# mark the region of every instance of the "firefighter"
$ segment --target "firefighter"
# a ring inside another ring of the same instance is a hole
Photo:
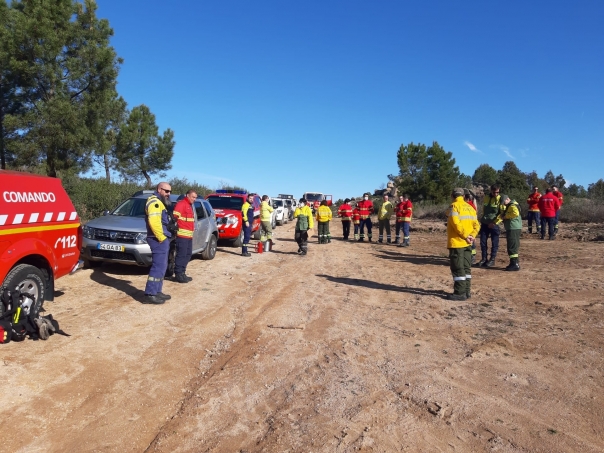
[[[396,207],[396,230],[395,243],[402,247],[406,247],[409,246],[410,234],[410,222],[412,218],[412,204],[408,194],[404,194],[399,197],[399,202]],[[400,230],[403,229],[403,243],[400,242]]]
[[[477,265],[483,267],[494,267],[499,245],[500,230],[497,221],[497,217],[501,210],[500,195],[500,186],[497,184],[493,184],[489,195],[485,195],[483,206],[483,214],[480,221],[480,240],[482,259]],[[491,255],[488,260],[488,238],[491,237]]]
[[[518,204],[515,200],[511,200],[509,196],[505,195],[501,195],[501,200],[502,204],[506,208],[499,214],[498,218],[503,222],[506,232],[506,236],[507,250],[510,261],[509,265],[504,269],[507,271],[520,271],[519,260],[519,252],[522,223],[520,208]]]
[[[450,268],[452,273],[454,284],[454,290],[453,294],[449,294],[447,299],[457,301],[463,301],[471,297],[471,245],[475,238],[481,226],[477,219],[476,211],[470,205],[464,201],[464,190],[461,188],[455,188],[452,193],[452,203],[447,214],[448,218],[447,223],[447,247],[449,250]]]
[[[353,215],[353,210],[349,203],[350,203],[350,199],[346,198],[343,204],[339,206],[338,212],[338,216],[341,218],[343,233],[344,240],[348,240],[350,232],[350,226]]]
[[[146,240],[150,247],[152,255],[152,261],[145,289],[145,296],[142,303],[149,304],[162,304],[172,296],[162,293],[163,285],[163,281],[168,264],[168,254],[170,246],[170,241],[169,239],[172,235],[168,229],[170,218],[167,211],[166,206],[170,204],[169,198],[171,191],[170,185],[166,182],[162,182],[158,184],[156,191],[147,199],[145,210],[146,214],[147,237]]]
[[[300,198],[300,204],[295,211],[294,216],[297,220],[295,231],[295,241],[299,244],[298,255],[306,255],[307,253],[308,230],[313,229],[313,216],[311,208],[309,207],[305,198]]]
[[[384,228],[386,231],[387,243],[391,243],[391,229],[390,220],[394,210],[393,204],[389,201],[389,196],[384,194],[383,198],[383,202],[380,208],[378,215],[378,219],[379,233],[378,242],[381,243],[383,242],[383,236]]]
[[[540,211],[538,205],[539,200],[542,196],[539,192],[538,186],[534,186],[531,193],[527,199],[528,209],[528,218],[527,216],[528,230],[529,234],[532,234],[532,225],[534,220],[536,226],[536,233],[540,234],[541,227],[540,226]]]
[[[248,194],[247,201],[243,203],[242,208],[243,229],[244,235],[242,247],[242,251],[241,255],[244,257],[250,257],[251,253],[248,252],[248,248],[250,245],[250,240],[253,226],[254,216],[254,211],[253,202],[254,198],[253,194]]]
[[[272,206],[270,206],[269,199],[268,195],[263,195],[261,205],[260,207],[261,233],[260,241],[264,242],[267,241],[272,241],[272,213],[274,210]]]
[[[475,198],[473,194],[470,190],[466,189],[464,189],[464,199],[477,213],[477,207],[475,202]],[[475,264],[476,250],[476,244],[474,240],[471,245],[472,251],[471,264],[473,265]]]
[[[192,278],[186,275],[186,268],[192,256],[192,245],[196,216],[192,205],[197,198],[197,193],[192,189],[188,190],[184,198],[176,203],[173,214],[178,226],[178,230],[175,241],[176,256],[174,269],[175,275],[175,280],[179,283],[186,283],[192,281]]]
[[[559,199],[551,192],[553,192],[551,188],[547,188],[545,194],[540,199],[538,205],[539,205],[541,221],[541,240],[545,239],[546,224],[548,228],[549,240],[554,240],[556,235],[555,230],[555,223],[557,212],[559,211],[560,205]]]
[[[330,222],[332,218],[332,211],[328,206],[326,200],[322,200],[318,209],[317,208],[316,217],[318,224],[318,230],[319,244],[325,244],[331,242],[331,238],[329,226]]]
[[[359,210],[360,220],[360,235],[358,241],[363,242],[365,237],[364,230],[367,226],[367,234],[369,242],[373,241],[372,240],[372,224],[371,215],[373,214],[374,210],[373,204],[371,200],[369,200],[369,193],[365,193],[363,196],[363,200],[357,203],[357,206]]]
[[[559,203],[559,207],[557,211],[556,212],[554,224],[554,234],[555,236],[558,232],[559,220],[560,210],[563,204],[563,195],[561,191],[560,192],[557,186],[552,186],[552,194],[558,199]]]
[[[354,203],[353,215],[352,216],[354,227],[354,239],[358,241],[360,237],[359,238],[360,222],[360,210],[358,207],[358,203]]]

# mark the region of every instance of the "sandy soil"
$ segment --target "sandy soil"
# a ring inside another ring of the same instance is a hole
[[[455,304],[443,298],[452,288],[442,223],[414,222],[410,247],[337,241],[319,246],[313,237],[307,257],[297,257],[292,224],[276,228],[276,251],[242,259],[235,248],[221,247],[213,262],[194,259],[189,266],[190,284],[165,283],[165,291],[174,297],[161,307],[139,304],[147,270],[117,265],[82,271],[57,281],[57,298],[45,306],[71,337],[55,335],[48,340],[0,345],[0,414],[1,452],[604,452],[604,243],[581,240],[568,226],[557,241],[540,241],[526,235],[521,244],[521,272],[507,274],[504,238],[496,270],[473,270],[473,299]],[[338,220],[331,225],[336,237],[341,234]]]

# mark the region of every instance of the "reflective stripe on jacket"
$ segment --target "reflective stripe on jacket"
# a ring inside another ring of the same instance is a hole
[[[409,199],[408,201],[399,202],[396,207],[396,212],[397,222],[410,222],[412,218],[412,203]]]
[[[326,222],[331,220],[332,218],[332,213],[331,209],[327,206],[320,206],[318,207],[316,215],[317,221],[322,222]]]
[[[268,201],[263,201],[261,202],[260,211],[260,220],[263,221],[270,221],[271,219],[271,213],[275,210],[269,205]]]
[[[195,213],[191,204],[186,198],[185,198],[176,203],[174,208],[173,215],[177,222],[178,228],[177,237],[192,239],[193,237],[195,226]]]
[[[390,201],[386,201],[388,202],[383,202],[380,208],[378,215],[378,220],[388,220],[390,219],[393,212],[394,212],[394,208]]]
[[[447,213],[447,248],[464,248],[471,245],[465,240],[470,236],[476,237],[480,228],[480,224],[477,219],[476,211],[464,200],[462,196],[458,196],[451,205]]]
[[[355,224],[359,224],[360,222],[360,211],[358,207],[355,207],[353,211],[353,223]]]
[[[154,236],[159,242],[163,242],[167,238],[171,237],[171,233],[168,232],[167,227],[169,220],[168,213],[164,204],[160,199],[158,193],[154,192],[148,199],[145,206],[147,229],[147,236]]]

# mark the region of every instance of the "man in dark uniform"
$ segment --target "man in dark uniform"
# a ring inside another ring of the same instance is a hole
[[[170,247],[170,243],[169,239],[172,235],[168,229],[170,218],[166,209],[166,204],[169,204],[169,196],[171,192],[171,188],[169,184],[165,182],[158,183],[157,190],[147,199],[146,208],[147,242],[151,248],[152,256],[152,262],[145,290],[145,296],[142,303],[149,304],[162,304],[171,298],[170,296],[162,293],[163,281],[168,264],[168,255]]]
[[[247,257],[251,257],[251,253],[248,252],[248,247],[250,246],[250,242],[253,225],[254,217],[254,211],[253,202],[254,198],[253,194],[248,194],[247,201],[243,203],[242,208],[243,229],[244,235],[242,247],[242,256]]]

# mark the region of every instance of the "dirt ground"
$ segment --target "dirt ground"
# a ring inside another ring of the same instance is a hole
[[[113,265],[82,271],[57,281],[55,302],[44,304],[70,336],[0,345],[0,415],[1,451],[22,452],[604,452],[604,243],[579,237],[583,227],[564,226],[557,241],[542,241],[524,234],[521,246],[521,272],[502,272],[507,262],[503,238],[496,270],[473,269],[473,299],[452,303],[443,298],[452,290],[443,224],[414,221],[410,249],[386,244],[343,242],[339,222],[333,221],[333,243],[321,246],[313,236],[307,257],[297,256],[292,223],[276,228],[276,251],[243,259],[236,248],[221,246],[214,261],[192,260],[187,271],[195,280],[185,285],[167,281],[163,290],[173,298],[161,307],[139,304],[146,278],[146,269]]]

